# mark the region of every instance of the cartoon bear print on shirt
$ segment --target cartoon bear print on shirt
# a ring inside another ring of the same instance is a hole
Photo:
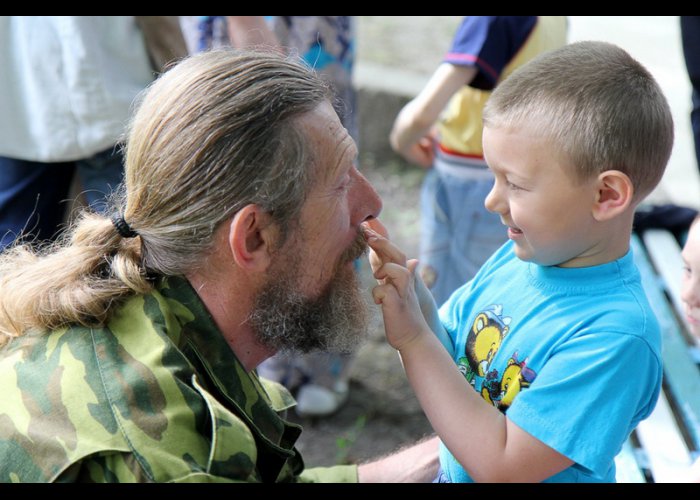
[[[527,359],[520,361],[518,359],[518,353],[516,350],[509,360],[501,378],[498,378],[498,370],[492,370],[487,374],[481,389],[481,394],[484,399],[498,408],[504,414],[521,390],[529,387],[536,377],[536,373],[527,366]]]
[[[458,360],[460,370],[474,387],[477,377],[486,377],[491,362],[494,356],[499,349],[503,338],[508,334],[511,318],[502,316],[502,306],[494,305],[478,313],[468,334],[465,349],[465,355]]]
[[[511,318],[503,315],[503,307],[499,305],[493,305],[483,310],[476,315],[467,337],[464,356],[458,360],[459,369],[472,386],[481,394],[484,399],[505,413],[521,390],[529,387],[536,377],[536,373],[527,366],[527,357],[522,358],[516,350],[510,357],[501,376],[498,369],[492,366],[496,354],[501,347],[503,340],[510,331]]]

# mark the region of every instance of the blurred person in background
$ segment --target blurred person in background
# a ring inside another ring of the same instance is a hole
[[[454,291],[470,279],[487,259],[507,240],[499,216],[485,209],[484,202],[493,185],[493,177],[484,160],[482,146],[482,110],[492,91],[516,69],[542,53],[560,47],[566,43],[567,23],[565,16],[465,16],[457,30],[450,49],[424,89],[399,112],[390,135],[390,142],[394,150],[406,160],[429,170],[424,180],[421,195],[421,211],[420,274],[439,305],[445,302]]]
[[[0,21],[0,126],[0,251],[19,238],[28,241],[50,240],[56,237],[67,215],[71,184],[76,176],[85,202],[98,211],[105,207],[105,199],[122,181],[122,155],[119,145],[133,100],[155,77],[154,65],[159,68],[167,60],[186,55],[186,48],[176,19],[171,16],[1,16]]]

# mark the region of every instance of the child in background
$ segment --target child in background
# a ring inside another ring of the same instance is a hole
[[[685,306],[685,314],[687,322],[693,335],[700,338],[700,226],[698,223],[700,216],[697,216],[692,222],[688,231],[687,238],[682,251],[682,257],[685,265],[683,275],[681,297]]]
[[[682,253],[682,257],[685,264],[682,282],[681,297],[685,307],[685,316],[691,332],[695,337],[700,338],[700,223],[700,216],[697,216],[693,221],[689,229],[686,241],[683,247]],[[698,459],[691,468],[688,479],[693,482],[700,482],[700,459]]]
[[[516,69],[542,53],[562,46],[566,43],[567,21],[565,16],[465,16],[457,30],[448,53],[423,90],[400,111],[390,133],[390,142],[395,151],[408,161],[429,169],[421,187],[421,215],[420,274],[439,306],[458,288],[473,277],[482,264],[507,240],[497,215],[484,209],[484,199],[493,186],[493,176],[484,161],[482,147],[482,109],[492,91]]]
[[[662,384],[661,339],[659,327],[645,295],[629,244],[635,207],[661,181],[673,144],[673,122],[667,102],[651,74],[620,48],[604,42],[579,42],[543,55],[516,71],[494,91],[484,110],[484,155],[496,181],[484,204],[500,216],[510,240],[488,260],[474,278],[451,296],[438,312],[443,331],[423,318],[414,286],[416,261],[409,261],[370,223],[364,232],[372,250],[371,263],[380,284],[373,291],[375,302],[382,305],[387,338],[400,354],[410,383],[441,441],[439,482],[494,481],[611,482],[615,480],[614,458],[633,429],[653,411]]]

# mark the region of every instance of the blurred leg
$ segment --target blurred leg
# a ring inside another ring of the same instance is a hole
[[[683,49],[687,69],[690,81],[692,85],[692,100],[691,123],[693,131],[697,165],[700,170],[700,16],[681,16],[680,23]]]
[[[81,191],[90,207],[99,212],[105,211],[107,205],[106,201],[110,194],[118,188],[123,179],[123,156],[119,147],[113,147],[82,160],[76,162],[77,170],[81,186]]]
[[[508,240],[506,227],[501,223],[499,215],[490,212],[484,207],[484,202],[494,183],[493,179],[484,180],[480,179],[467,181],[452,178],[446,181],[448,195],[451,211],[454,215],[451,221],[451,243],[447,285],[450,294],[473,278],[487,259]]]
[[[74,163],[41,163],[0,157],[0,251],[20,237],[28,241],[50,240],[56,236],[63,221],[66,210],[66,200],[74,170]]]
[[[305,376],[306,382],[302,384],[296,396],[297,402],[296,412],[301,416],[312,417],[322,417],[331,415],[341,408],[347,400],[349,389],[350,366],[355,354],[343,354],[319,352],[306,355],[299,359],[302,372]]]
[[[419,272],[421,277],[432,294],[439,307],[449,296],[450,291],[447,287],[446,282],[447,277],[442,275],[448,271],[451,240],[450,223],[450,215],[447,195],[442,179],[436,170],[432,169],[427,172],[421,187],[420,231]]]
[[[421,194],[421,229],[420,274],[439,306],[445,302],[454,291],[469,281],[486,261],[507,239],[507,234],[498,215],[489,212],[484,206],[484,201],[493,185],[493,178],[484,167],[451,162],[448,169],[442,159],[436,158],[435,166],[425,178]]]

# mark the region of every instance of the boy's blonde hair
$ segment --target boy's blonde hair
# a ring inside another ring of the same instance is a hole
[[[582,181],[607,170],[620,170],[630,178],[634,187],[634,199],[637,203],[653,190],[661,179],[670,156],[674,137],[672,116],[667,102],[659,86],[650,73],[624,50],[610,43],[591,41],[573,43],[542,55],[517,70],[494,91],[483,112],[484,126],[493,128],[528,127],[551,140],[555,148],[576,167],[576,177]]]

